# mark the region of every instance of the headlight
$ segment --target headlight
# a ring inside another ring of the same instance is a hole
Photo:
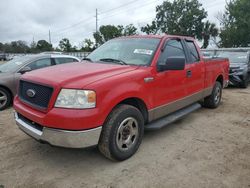
[[[66,89],[62,89],[57,98],[55,105],[55,107],[66,108],[86,109],[90,108],[94,108],[96,105],[96,94],[94,91],[90,90],[84,90]]]

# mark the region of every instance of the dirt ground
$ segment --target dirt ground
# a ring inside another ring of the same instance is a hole
[[[141,187],[145,188],[160,187],[166,187],[173,188],[177,187],[198,188],[220,188],[224,187],[239,188],[250,188],[250,89],[244,89],[230,88],[224,90],[223,101],[222,105],[216,110],[205,109],[201,109],[187,116],[183,119],[159,131],[151,132],[146,132],[141,146],[138,152],[131,158],[123,162],[113,162],[103,157],[98,151],[96,147],[85,149],[66,149],[53,147],[41,144],[26,135],[17,128],[13,120],[13,108],[0,112],[0,183],[1,187],[9,188],[16,187],[50,187],[71,188],[82,187],[105,187],[109,188],[124,187]]]

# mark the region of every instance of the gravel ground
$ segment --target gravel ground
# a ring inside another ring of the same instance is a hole
[[[110,161],[103,157],[98,151],[96,147],[85,149],[66,149],[53,147],[41,144],[32,139],[20,131],[16,126],[13,120],[12,113],[13,109],[9,109],[0,113],[0,185],[6,187],[23,187],[27,188],[42,187],[58,187],[63,188],[74,187],[144,187],[142,188],[163,187],[212,188],[228,187],[235,188],[250,188],[250,104],[249,100],[250,93],[250,89],[244,89],[230,88],[224,90],[223,103],[219,108],[214,110],[206,109],[201,109],[187,116],[182,120],[168,126],[160,131],[150,132],[146,132],[141,146],[138,152],[130,159],[120,163]]]

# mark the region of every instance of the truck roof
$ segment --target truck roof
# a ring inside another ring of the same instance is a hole
[[[156,38],[160,39],[165,38],[176,38],[174,37],[178,38],[191,40],[195,40],[194,39],[193,37],[186,36],[170,35],[166,34],[160,35],[155,35],[151,34],[153,35],[135,35],[127,36],[119,37],[120,39],[125,38]]]

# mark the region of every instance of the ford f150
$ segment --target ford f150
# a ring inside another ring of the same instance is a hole
[[[97,145],[102,154],[113,160],[124,160],[130,157],[137,151],[143,138],[144,130],[157,130],[193,111],[203,106],[210,108],[217,108],[221,100],[222,88],[228,84],[229,59],[204,60],[196,43],[193,38],[167,35],[165,36],[136,36],[119,38],[108,41],[93,52],[81,64],[77,63],[61,65],[30,72],[23,75],[20,81],[18,94],[14,99],[15,117],[16,123],[22,131],[41,142],[57,146],[73,148],[80,148]]]

